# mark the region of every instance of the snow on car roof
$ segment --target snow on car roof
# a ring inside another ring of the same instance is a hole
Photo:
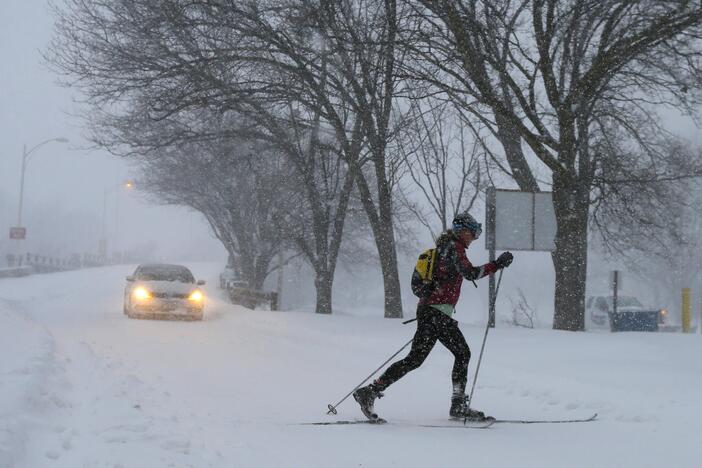
[[[188,268],[182,265],[168,264],[155,264],[146,264],[140,265],[137,269],[137,273],[138,279],[144,280],[194,282],[194,277]]]
[[[173,264],[155,263],[151,263],[149,264],[143,264],[139,265],[138,269],[143,269],[165,271],[175,270],[176,271],[180,271],[184,270],[189,271],[189,269],[182,265]]]

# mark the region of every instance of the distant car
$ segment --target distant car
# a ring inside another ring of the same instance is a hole
[[[238,280],[238,276],[233,266],[227,265],[224,269],[219,275],[220,289],[226,289],[230,282]]]
[[[610,315],[613,311],[613,296],[591,296],[587,298],[586,307],[586,329],[611,329]],[[645,307],[636,297],[630,296],[618,296],[617,301],[617,313],[636,318],[638,316],[642,317],[642,323],[645,321],[643,317],[654,314],[658,325],[663,325],[667,323],[668,313],[667,309],[657,309]]]
[[[204,293],[199,287],[206,283],[202,281],[196,281],[190,270],[184,266],[169,264],[144,264],[138,266],[133,275],[126,277],[127,282],[124,295],[124,313],[131,318],[176,318],[188,320],[201,320],[203,316],[205,298]]]
[[[231,266],[227,266],[220,274],[219,278],[220,284],[220,289],[243,288],[248,288],[248,282],[244,280],[236,273],[235,269]]]

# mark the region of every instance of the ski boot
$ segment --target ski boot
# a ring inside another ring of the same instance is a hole
[[[467,404],[468,395],[454,396],[451,401],[451,405],[449,413],[451,419],[461,420],[476,421],[480,422],[483,421],[488,421],[494,418],[484,415],[483,412],[468,408],[468,402]]]
[[[359,403],[362,413],[371,421],[380,423],[385,421],[374,412],[374,402],[376,398],[380,398],[384,395],[372,384],[359,388],[353,392],[353,398]]]

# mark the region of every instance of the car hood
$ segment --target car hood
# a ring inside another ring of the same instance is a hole
[[[192,283],[186,283],[175,281],[138,281],[135,285],[141,286],[154,293],[161,293],[170,295],[175,294],[188,294],[197,289],[196,285]]]

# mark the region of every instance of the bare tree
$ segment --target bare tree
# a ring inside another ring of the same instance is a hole
[[[699,180],[680,177],[690,171],[690,165],[695,163],[695,158],[689,158],[693,151],[667,138],[661,138],[659,149],[667,155],[666,160],[660,160],[655,173],[667,173],[669,177],[651,181],[652,170],[641,163],[644,158],[627,155],[617,160],[629,162],[621,166],[611,164],[597,174],[591,219],[595,246],[606,255],[613,256],[622,260],[629,270],[638,275],[643,283],[650,285],[650,290],[658,296],[664,295],[658,300],[669,305],[678,303],[681,288],[700,284],[702,280],[698,266],[702,261],[701,244],[698,233],[702,231],[702,221],[698,208],[702,199],[702,188]],[[624,155],[623,149],[613,141],[611,147]],[[626,183],[614,183],[622,179]]]
[[[557,222],[556,247],[553,257],[556,279],[554,329],[583,330],[588,221],[592,189],[598,167],[604,163],[603,154],[593,151],[595,144],[590,137],[604,126],[616,126],[625,140],[640,148],[646,147],[628,111],[635,110],[637,119],[643,115],[655,120],[654,108],[659,105],[673,104],[692,113],[699,100],[699,60],[702,56],[698,41],[702,19],[702,4],[691,1],[587,0],[558,0],[428,1],[410,2],[424,21],[422,32],[415,41],[409,41],[413,52],[425,62],[418,74],[445,92],[459,105],[489,127],[502,144],[515,179],[523,189],[532,185],[533,172],[521,151],[522,143],[551,171],[553,199]],[[500,136],[509,135],[511,144]],[[650,157],[655,153],[641,151]]]
[[[58,10],[57,35],[50,52],[50,59],[72,84],[81,87],[89,101],[95,142],[118,153],[143,152],[193,138],[212,138],[206,125],[184,119],[184,115],[202,111],[255,113],[260,106],[286,108],[294,101],[318,117],[321,127],[332,129],[347,166],[353,174],[374,235],[385,284],[385,316],[402,317],[393,222],[392,175],[387,172],[385,153],[396,81],[394,70],[397,52],[394,47],[397,19],[395,1],[353,2],[315,2],[298,0],[242,1],[115,0],[68,0],[66,7]],[[167,134],[144,131],[152,121],[176,121],[185,132]],[[367,164],[373,165],[371,173],[360,169]]]
[[[363,126],[335,95],[321,48],[315,41],[304,12],[297,3],[273,2],[157,2],[150,0],[123,0],[116,2],[69,2],[68,10],[59,12],[59,34],[53,49],[53,59],[60,69],[78,80],[94,109],[92,124],[95,142],[120,154],[146,155],[176,146],[222,140],[255,141],[289,161],[289,176],[276,184],[295,205],[272,221],[288,234],[316,271],[317,313],[331,313],[332,282],[344,228],[346,210],[358,170],[363,138]],[[324,116],[320,98],[334,113],[336,133]],[[314,75],[308,78],[304,67],[297,71],[294,60],[314,64]],[[344,135],[345,150],[336,143],[336,134]],[[245,119],[232,122],[231,114]],[[343,162],[340,154],[352,163]]]
[[[658,132],[653,134],[657,142],[648,144],[646,149],[658,153],[650,158],[632,149],[621,136],[619,131],[604,138],[598,138],[593,147],[600,155],[613,152],[616,156],[605,157],[595,173],[592,192],[591,229],[597,236],[598,244],[610,255],[627,257],[640,251],[664,261],[669,257],[671,248],[676,245],[682,247],[686,245],[684,219],[683,214],[691,209],[699,181],[688,177],[698,171],[699,155],[676,140]]]
[[[288,174],[285,162],[272,153],[261,159],[264,147],[240,140],[214,140],[161,148],[154,157],[143,159],[139,162],[140,187],[159,202],[187,206],[201,213],[207,220],[216,236],[222,243],[230,255],[237,259],[235,266],[237,271],[253,290],[261,290],[268,274],[280,266],[272,261],[276,255],[286,248],[286,233],[277,227],[276,220],[294,206],[289,194],[279,189],[281,182]]]
[[[394,227],[393,186],[393,172],[389,170],[386,151],[391,138],[393,109],[398,90],[397,62],[401,60],[401,52],[396,48],[397,32],[401,20],[395,0],[375,1],[342,0],[338,2],[321,1],[317,2],[305,1],[306,7],[318,12],[315,23],[328,47],[329,58],[343,84],[336,91],[342,94],[344,102],[351,107],[362,124],[369,151],[369,161],[373,168],[373,180],[357,177],[357,185],[374,235],[383,276],[385,295],[385,316],[389,318],[402,317],[402,309]]]
[[[347,226],[347,211],[357,200],[352,197],[357,168],[346,165],[333,132],[322,130],[318,113],[311,113],[301,106],[293,107],[292,102],[284,118],[277,118],[261,109],[251,116],[260,125],[249,133],[284,154],[290,162],[291,169],[276,187],[285,194],[293,205],[275,220],[276,225],[290,238],[297,250],[301,252],[312,267],[315,273],[316,303],[315,312],[332,314],[332,287],[338,259],[341,251],[344,231]],[[353,234],[359,234],[360,224],[352,222]]]
[[[405,164],[407,177],[424,202],[428,205],[428,213],[406,198],[406,204],[418,220],[436,238],[439,233],[449,228],[453,215],[464,210],[470,210],[481,193],[489,184],[486,168],[485,156],[478,136],[463,124],[462,120],[451,104],[444,101],[429,98],[414,101],[403,131],[394,144],[402,156]],[[438,226],[434,219],[438,219]]]

